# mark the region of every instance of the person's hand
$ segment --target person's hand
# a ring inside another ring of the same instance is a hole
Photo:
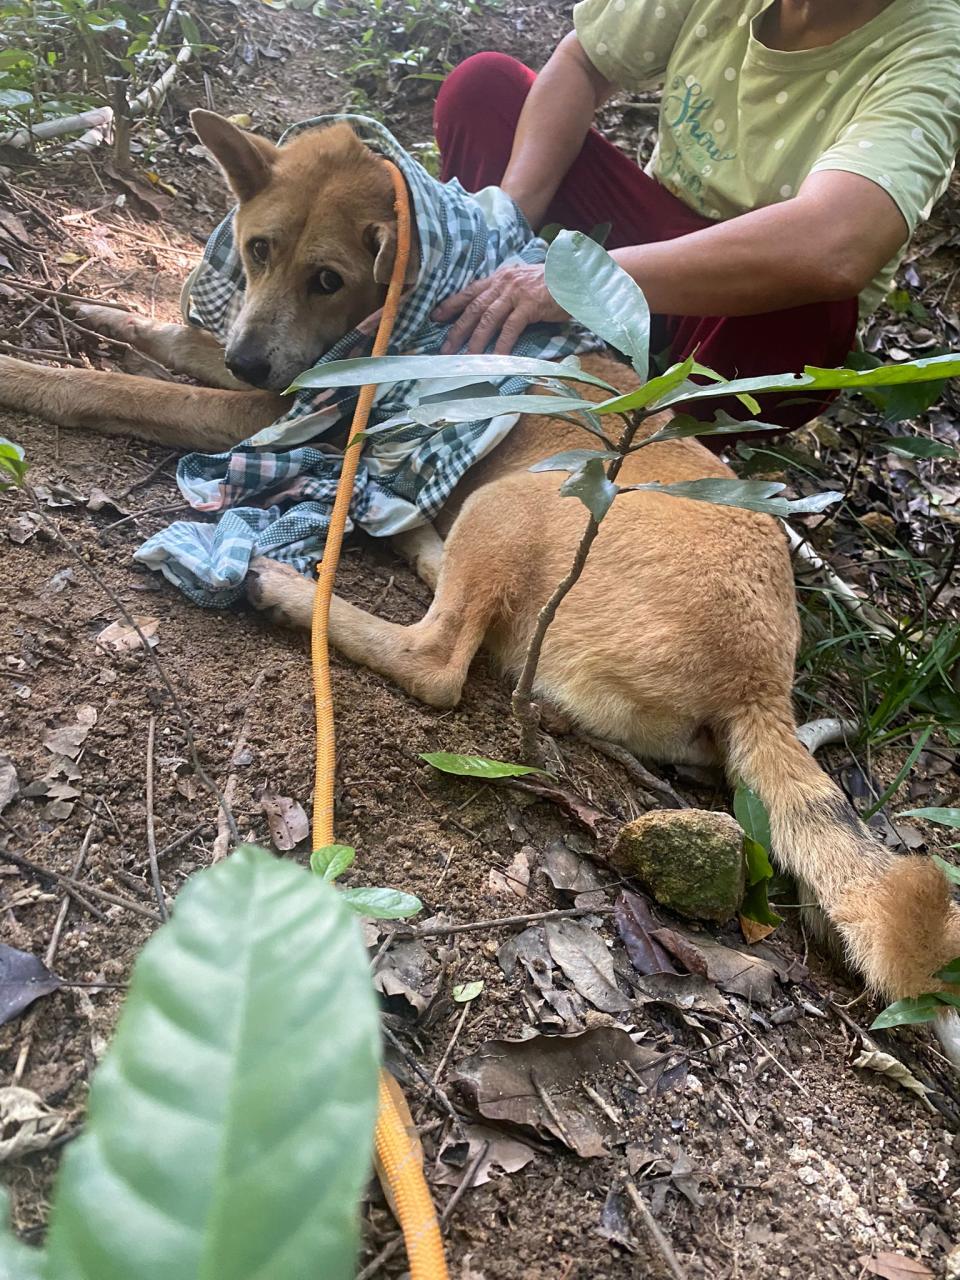
[[[522,333],[529,325],[546,322],[564,322],[570,317],[553,299],[545,285],[543,264],[516,263],[503,265],[491,276],[476,282],[444,301],[433,313],[433,320],[443,323],[455,320],[442,349],[443,354],[457,353],[465,346],[470,354],[482,354],[496,334],[498,334],[494,354],[509,354]]]

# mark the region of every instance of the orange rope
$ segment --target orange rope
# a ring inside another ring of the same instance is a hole
[[[330,604],[362,443],[355,439],[366,427],[375,392],[373,384],[362,387],[350,429],[322,560],[319,564],[312,619],[311,645],[315,702],[317,746],[312,831],[314,850],[334,843],[334,797],[336,754],[328,642]],[[438,1220],[418,1156],[382,1071],[376,1132],[376,1153],[385,1172],[407,1248],[411,1280],[447,1280],[448,1275]],[[394,164],[387,162],[394,186],[397,223],[397,249],[392,274],[372,353],[375,357],[386,353],[397,314],[411,248],[409,197],[403,177]]]

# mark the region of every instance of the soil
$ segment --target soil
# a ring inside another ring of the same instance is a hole
[[[249,611],[202,611],[131,560],[131,552],[179,506],[174,456],[140,442],[58,430],[21,415],[0,413],[0,433],[24,445],[34,486],[66,486],[68,505],[44,508],[42,525],[22,544],[10,538],[11,523],[33,511],[24,493],[0,495],[3,565],[0,623],[0,736],[18,771],[22,794],[0,816],[3,851],[61,875],[73,875],[85,836],[89,837],[78,880],[125,900],[70,907],[52,966],[71,983],[114,985],[67,987],[0,1029],[0,1068],[68,1118],[67,1141],[81,1126],[89,1077],[109,1038],[129,971],[154,923],[128,906],[157,910],[147,870],[145,787],[149,725],[155,723],[155,823],[164,895],[170,903],[189,874],[208,864],[217,830],[217,807],[193,774],[183,721],[191,723],[204,766],[223,786],[238,737],[246,729],[233,806],[242,836],[270,846],[260,792],[267,785],[309,807],[313,756],[311,685],[305,638],[272,629]],[[531,1164],[465,1194],[444,1230],[453,1276],[466,1280],[592,1280],[670,1274],[623,1193],[625,1178],[634,1177],[690,1278],[863,1276],[861,1257],[898,1251],[944,1276],[957,1231],[956,1089],[928,1040],[911,1032],[882,1040],[934,1089],[931,1108],[883,1077],[851,1066],[874,1011],[824,954],[809,950],[791,912],[775,943],[786,957],[805,956],[809,974],[765,1007],[730,998],[722,1022],[664,1002],[634,1006],[626,1023],[643,1045],[675,1054],[659,1091],[631,1092],[626,1076],[603,1084],[622,1124],[604,1156],[582,1159],[559,1144],[538,1143]],[[573,737],[556,735],[553,765],[564,783],[605,815],[598,845],[560,808],[514,789],[444,779],[418,760],[424,751],[452,750],[511,760],[517,748],[507,690],[481,657],[454,712],[437,712],[412,700],[377,676],[334,657],[339,743],[338,837],[361,851],[347,882],[391,885],[421,896],[425,915],[466,922],[572,905],[541,870],[544,853],[557,840],[602,858],[610,833],[645,807],[624,770]],[[200,101],[226,113],[250,112],[266,132],[340,106],[357,81],[346,72],[356,50],[336,45],[336,27],[305,14],[238,1],[197,5],[224,53],[178,87],[161,116],[150,162],[177,193],[157,223],[134,196],[116,206],[117,187],[92,162],[0,156],[9,180],[36,205],[17,275],[74,272],[57,259],[77,250],[90,265],[71,287],[175,320],[181,278],[227,203],[217,176],[192,147],[184,113]],[[392,1060],[421,1125],[431,1180],[450,1121],[410,1067],[413,1059],[432,1075],[452,1040],[463,1010],[450,994],[457,983],[483,980],[483,992],[468,1009],[439,1086],[465,1111],[451,1083],[458,1063],[492,1038],[519,1038],[543,1030],[543,1014],[502,971],[496,953],[510,932],[491,928],[424,943],[441,968],[439,992],[421,1016],[403,999],[390,1000],[388,1023],[406,1052]],[[359,538],[344,554],[338,590],[397,623],[414,621],[428,605],[428,590],[383,545]],[[508,5],[475,13],[450,52],[451,60],[487,46],[537,64],[569,21],[564,7]],[[58,881],[0,859],[2,941],[40,956],[46,952],[63,899]],[[61,1142],[5,1164],[15,1226],[27,1240],[41,1239]],[[51,767],[45,733],[76,721],[82,707],[97,715],[77,757],[77,791],[65,818],[48,796],[23,796]],[[156,619],[157,653],[177,691],[175,706],[142,650],[110,653],[96,637],[120,616],[103,583],[136,615]],[[0,297],[0,337],[36,351],[59,347],[58,322],[42,314],[18,329],[29,306],[13,295]],[[428,142],[432,83],[423,81],[394,99],[387,121],[406,145]],[[364,1209],[364,1263],[397,1233],[378,1190],[372,1187]],[[723,809],[730,799],[712,783],[673,773],[670,780],[692,805]],[[525,849],[534,869],[523,898],[492,878]],[[620,971],[630,966],[608,914],[593,918]],[[116,353],[85,338],[78,349],[104,368]],[[83,502],[98,487],[121,508],[91,512]],[[402,1250],[381,1266],[385,1276],[405,1271]],[[692,1183],[677,1172],[681,1154],[693,1165]],[[607,906],[619,886],[602,870]],[[452,1188],[434,1185],[441,1205]]]

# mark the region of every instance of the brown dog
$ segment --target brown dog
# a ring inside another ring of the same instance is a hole
[[[767,516],[647,492],[625,494],[611,507],[579,582],[562,605],[544,643],[536,691],[588,731],[657,761],[718,761],[757,792],[770,813],[775,857],[821,905],[852,963],[873,989],[892,999],[939,988],[936,972],[960,953],[960,917],[943,874],[925,857],[897,857],[875,841],[796,736],[791,694],[799,631],[790,560],[781,528]],[[243,381],[280,388],[382,301],[396,242],[389,180],[384,165],[343,125],[302,133],[281,149],[207,112],[193,113],[198,134],[220,163],[240,203],[236,229],[248,279],[246,299],[224,353],[211,336],[187,327],[157,324],[106,308],[84,308],[84,320],[175,369],[214,385],[216,390],[93,371],[43,368],[0,357],[0,403],[60,422],[202,450],[225,449],[281,416],[286,403],[271,391],[238,390]],[[559,497],[557,475],[530,472],[530,464],[561,449],[583,445],[579,429],[557,420],[525,416],[498,450],[471,470],[443,514],[444,544],[430,528],[401,536],[402,547],[436,595],[424,619],[408,628],[385,622],[335,597],[330,622],[330,642],[349,658],[376,670],[432,706],[456,705],[475,653],[482,644],[515,676],[541,606],[569,567],[585,518],[579,503]],[[654,444],[627,460],[620,477],[627,484],[731,476],[731,472],[694,440]],[[289,625],[309,627],[312,582],[271,561],[258,561],[248,591],[254,604]],[[636,384],[631,373],[610,357],[586,356],[584,366],[624,391]],[[940,1036],[951,1050],[960,1040],[943,1018]]]

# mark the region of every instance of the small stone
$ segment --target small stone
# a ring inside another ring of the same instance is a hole
[[[743,852],[743,830],[729,814],[690,809],[649,812],[623,827],[617,837],[610,855],[611,863],[618,869],[636,878],[660,904],[687,916],[719,923],[725,922],[738,912],[745,890],[745,872]]]

